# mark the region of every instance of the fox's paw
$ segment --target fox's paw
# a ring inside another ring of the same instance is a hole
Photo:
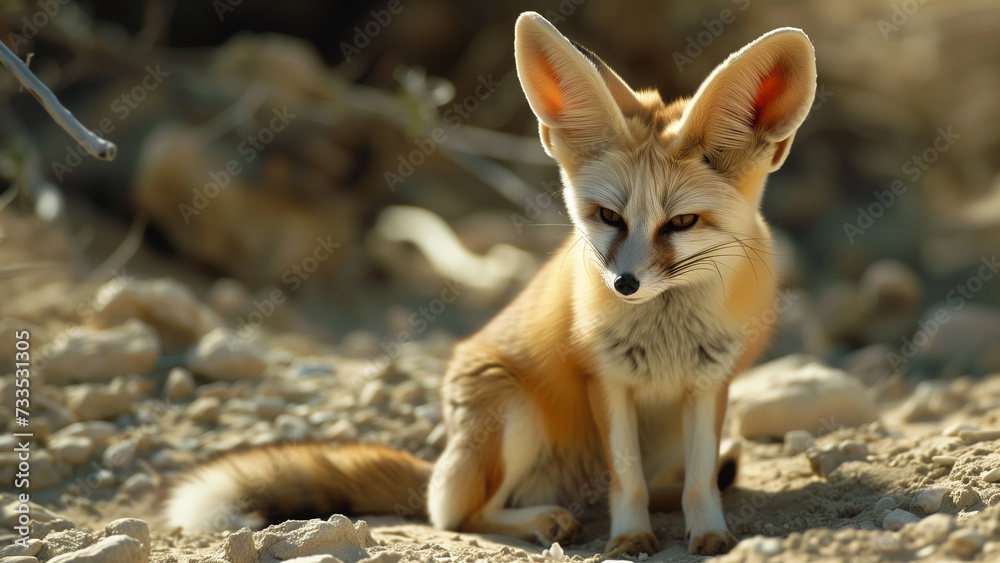
[[[609,557],[628,556],[638,557],[642,553],[652,555],[659,551],[659,543],[657,539],[653,534],[646,532],[628,533],[622,534],[611,539],[607,544],[603,554]]]
[[[699,536],[692,538],[689,545],[689,553],[693,555],[712,556],[728,553],[734,547],[738,541],[734,535],[725,529],[721,531],[709,531]]]
[[[556,508],[541,514],[535,519],[534,528],[534,534],[537,541],[546,546],[556,542],[571,544],[575,543],[582,539],[583,529],[579,521],[568,511],[560,508]]]

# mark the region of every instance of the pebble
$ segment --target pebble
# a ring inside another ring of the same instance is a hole
[[[196,385],[193,375],[190,371],[182,367],[174,367],[169,373],[165,384],[164,391],[167,398],[175,400],[187,399],[193,396]]]
[[[868,453],[867,445],[861,442],[846,440],[836,445],[829,444],[821,448],[813,448],[805,453],[810,463],[813,473],[821,477],[826,478],[837,468],[842,464],[849,461],[867,461]]]
[[[906,524],[919,522],[920,518],[910,512],[900,509],[893,509],[883,520],[882,526],[884,530],[893,531],[898,531],[903,528]]]
[[[31,556],[21,555],[15,556],[9,556],[2,559],[3,563],[39,563],[40,560],[35,557]]]
[[[969,442],[976,442],[1000,440],[1000,430],[964,430],[959,432],[958,437],[964,441]]]
[[[252,407],[252,412],[262,419],[270,420],[274,420],[280,415],[286,412],[288,408],[286,402],[282,399],[278,397],[257,397],[248,401]]]
[[[936,513],[928,516],[918,522],[913,529],[913,534],[921,538],[923,541],[937,544],[945,540],[955,527],[955,520],[953,516],[941,513]]]
[[[139,496],[148,491],[153,489],[154,487],[152,480],[148,474],[140,472],[133,475],[124,481],[120,489],[129,496]]]
[[[876,538],[875,543],[876,547],[881,551],[885,553],[896,553],[902,549],[902,545],[900,541],[895,535],[885,534]]]
[[[781,539],[772,537],[758,537],[753,545],[753,549],[755,553],[762,555],[766,557],[780,554],[783,550]]]
[[[947,544],[948,548],[959,555],[968,558],[978,553],[983,547],[987,539],[983,534],[967,528],[954,531],[949,537]]]
[[[979,430],[978,426],[972,424],[964,423],[955,423],[947,427],[942,431],[942,435],[948,437],[957,437],[961,431],[972,430],[972,431]]]
[[[856,426],[876,420],[878,416],[877,408],[863,386],[857,379],[843,371],[824,365],[804,356],[790,356],[755,367],[732,383],[730,401],[734,429],[745,438],[781,438],[791,430],[806,430],[814,434],[829,431],[831,426]]]
[[[333,442],[346,442],[358,439],[358,430],[350,420],[346,418],[341,419],[324,427],[321,432],[321,436],[325,440]]]
[[[304,441],[309,435],[310,431],[310,427],[307,421],[298,416],[286,413],[277,416],[274,421],[274,429],[285,439],[289,441]]]
[[[23,545],[14,543],[0,548],[0,558],[6,563],[8,557],[21,556],[29,556],[33,557],[40,553],[43,546],[42,541],[38,539],[28,539]]]
[[[1000,468],[995,468],[991,470],[982,474],[981,478],[988,483],[994,483],[1000,481]]]
[[[135,459],[137,451],[136,443],[132,440],[124,440],[106,448],[102,456],[103,467],[113,470],[127,468],[131,466]]]
[[[76,327],[66,332],[66,336],[43,347],[39,353],[48,359],[44,372],[46,379],[49,383],[60,383],[76,381],[87,382],[108,381],[116,376],[134,373],[146,373],[153,369],[160,355],[160,341],[153,329],[140,321],[133,319],[117,327],[105,330],[94,329],[89,327]]]
[[[40,490],[49,488],[61,484],[63,478],[56,466],[51,454],[45,451],[34,453],[33,451],[31,457],[30,478],[31,490]]]
[[[216,316],[201,303],[187,286],[172,278],[163,278],[148,280],[117,278],[106,283],[96,292],[93,302],[95,324],[102,327],[114,326],[128,319],[138,318],[154,327],[165,339],[185,344],[193,342],[219,323]]]
[[[376,380],[367,382],[362,389],[359,395],[358,402],[358,406],[363,407],[375,407],[384,403],[388,398],[388,394],[384,388],[384,383]]]
[[[89,439],[98,447],[104,447],[115,434],[117,430],[115,425],[111,422],[99,421],[85,421],[71,424],[57,431],[51,436],[50,440],[53,440],[64,437],[83,437]]]
[[[118,535],[123,535],[132,538],[139,542],[145,554],[149,555],[150,549],[150,532],[148,524],[142,520],[134,518],[123,518],[114,521],[106,525],[104,529],[106,537]]]
[[[90,439],[85,437],[71,436],[63,436],[51,438],[47,444],[47,448],[57,462],[64,463],[73,466],[77,466],[82,465],[89,461],[94,452],[94,442]]]
[[[946,467],[950,467],[956,464],[958,460],[958,458],[954,456],[939,455],[932,457],[932,462],[939,465]]]
[[[916,499],[916,504],[923,510],[925,514],[931,514],[937,512],[941,507],[944,496],[948,491],[946,488],[940,487],[930,488],[917,494]]]
[[[190,350],[186,357],[186,365],[192,372],[213,380],[232,380],[259,379],[263,376],[267,365],[265,361],[265,351],[260,347],[224,328],[216,328],[201,338],[195,347]]]
[[[900,408],[900,417],[906,422],[910,422],[938,418],[955,411],[966,403],[967,398],[964,394],[955,392],[947,380],[922,380],[913,392]]]
[[[783,451],[785,455],[794,456],[805,452],[815,444],[815,436],[810,432],[803,430],[793,430],[786,433],[784,437],[784,442]]]
[[[210,287],[207,297],[208,304],[216,311],[226,318],[237,318],[245,311],[245,307],[250,303],[252,297],[248,288],[240,281],[230,278],[220,278]]]
[[[97,384],[81,384],[67,389],[66,400],[67,407],[80,419],[88,421],[95,420],[112,420],[131,409],[133,403],[126,394],[119,391],[112,391],[109,386]]]
[[[148,557],[138,540],[124,535],[114,535],[105,538],[95,544],[81,550],[59,556],[49,560],[48,563],[144,563],[148,561]]]
[[[891,511],[895,509],[897,505],[896,501],[891,497],[884,497],[875,503],[873,511],[876,515],[880,514],[885,511]]]
[[[200,424],[215,424],[220,416],[222,402],[219,398],[211,396],[204,396],[198,398],[189,405],[186,411],[186,416],[193,421]]]

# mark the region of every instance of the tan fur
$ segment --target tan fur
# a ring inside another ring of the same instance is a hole
[[[426,510],[436,527],[508,535],[541,542],[572,541],[581,534],[579,520],[608,510],[612,519],[608,555],[634,555],[659,549],[647,509],[683,509],[690,553],[712,555],[728,551],[737,540],[726,528],[717,480],[724,463],[731,470],[736,452],[719,461],[730,379],[753,362],[768,341],[759,326],[775,295],[770,233],[758,210],[766,175],[780,166],[811,103],[816,81],[812,47],[800,30],[777,30],[758,39],[720,65],[692,98],[665,104],[655,91],[636,92],[594,55],[573,45],[541,16],[528,12],[519,17],[514,34],[518,76],[538,121],[543,148],[558,161],[574,231],[519,296],[484,328],[456,346],[442,384],[442,407],[449,442],[428,476],[426,463],[373,445],[331,452],[315,448],[264,449],[222,458],[214,467],[243,483],[242,467],[292,453],[299,458],[282,473],[279,486],[254,496],[256,506],[284,510],[396,511],[412,490],[427,484]],[[700,219],[685,230],[670,229],[670,218],[691,213]],[[600,219],[602,207],[620,216],[621,226]],[[634,276],[635,287],[619,290],[616,279]],[[410,503],[423,510],[423,497]]]

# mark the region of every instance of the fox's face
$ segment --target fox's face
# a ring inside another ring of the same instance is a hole
[[[712,72],[692,98],[665,105],[655,91],[635,92],[596,56],[571,43],[540,15],[525,12],[517,22],[515,36],[517,72],[529,102],[540,123],[540,135],[545,151],[559,162],[564,185],[564,197],[571,218],[608,288],[624,301],[641,304],[677,284],[726,279],[747,270],[741,264],[760,262],[767,245],[759,244],[768,231],[757,213],[766,175],[780,167],[814,97],[816,79],[813,47],[800,30],[776,29],[737,52]]]

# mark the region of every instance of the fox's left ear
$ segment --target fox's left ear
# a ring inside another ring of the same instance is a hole
[[[681,127],[683,142],[692,149],[700,148],[715,168],[723,172],[738,172],[754,160],[767,158],[766,171],[776,171],[785,160],[796,130],[804,120],[813,102],[816,86],[815,52],[812,45],[803,31],[793,28],[780,28],[766,34],[729,57],[705,80],[685,110]]]

